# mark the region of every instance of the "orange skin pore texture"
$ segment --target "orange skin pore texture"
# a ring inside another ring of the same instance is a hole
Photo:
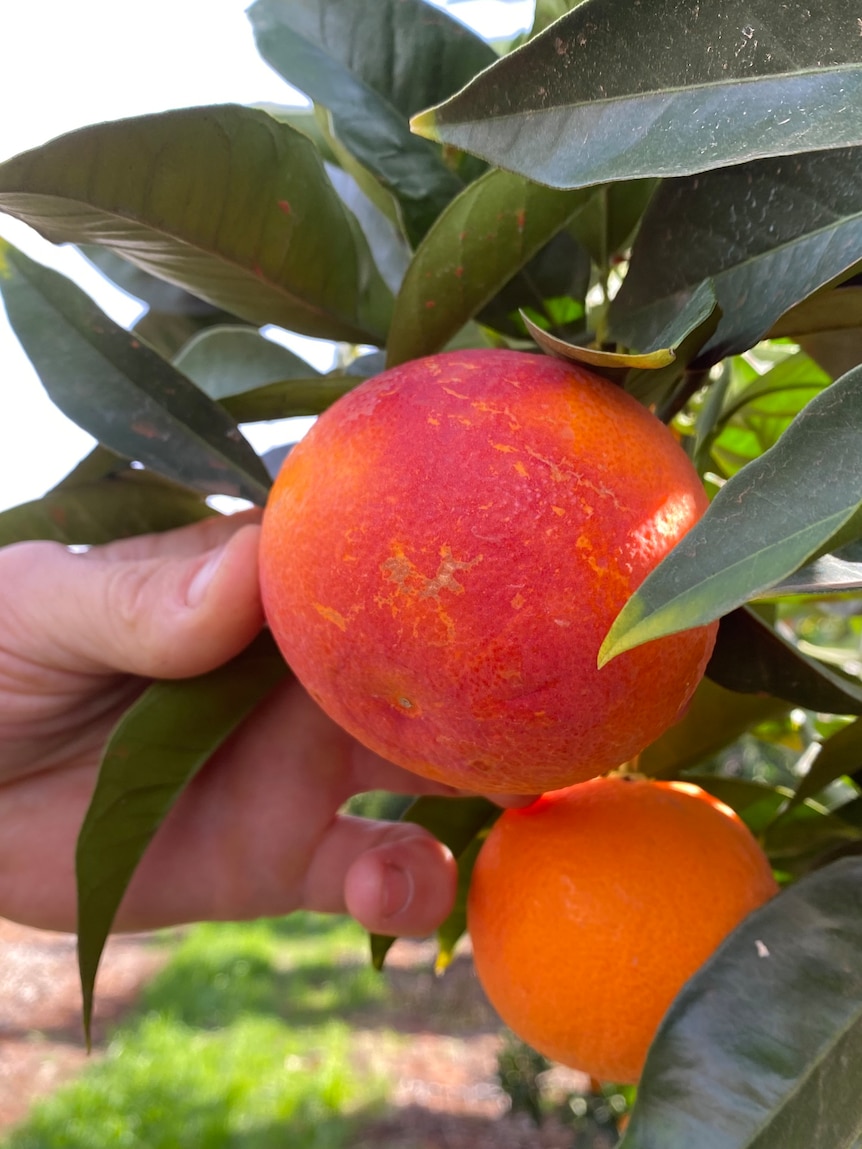
[[[595,776],[633,757],[677,720],[703,673],[714,639],[714,625],[659,640],[596,668],[597,651],[614,618],[634,589],[704,511],[707,500],[695,471],[667,428],[621,389],[575,366],[542,355],[488,350],[445,353],[405,364],[368,380],[334,404],[289,455],[271,493],[263,523],[261,566],[264,607],[274,636],[301,683],[336,722],[384,757],[429,778],[479,792],[537,793]]]
[[[778,892],[768,860],[745,825],[732,810],[689,783],[601,778],[545,796],[524,809],[506,811],[491,830],[475,865],[468,901],[468,921],[478,978],[502,1018],[521,1038],[548,1056],[603,1081],[634,1082],[640,1077],[647,1051],[661,1020],[677,993],[744,917]]]

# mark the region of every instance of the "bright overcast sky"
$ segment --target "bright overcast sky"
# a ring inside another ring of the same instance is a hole
[[[153,0],[133,5],[111,0],[47,0],[30,4],[2,0],[3,61],[0,70],[0,161],[58,135],[90,123],[190,105],[218,103],[296,103],[302,101],[258,56],[244,11],[250,0]],[[66,473],[92,446],[89,437],[69,422],[51,405],[8,325],[0,303],[0,383],[3,417],[0,421],[0,509],[40,496]],[[141,312],[137,304],[112,288],[72,249],[52,247],[23,226],[0,214],[0,234],[38,259],[71,275],[117,322],[130,326]],[[452,10],[487,36],[510,36],[530,20],[532,0],[447,0]],[[313,346],[302,353],[314,358]],[[258,450],[268,445],[261,437]]]

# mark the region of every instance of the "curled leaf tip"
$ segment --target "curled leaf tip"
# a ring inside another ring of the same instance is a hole
[[[410,120],[410,129],[415,134],[436,141],[440,140],[437,124],[436,110],[432,108],[413,116]]]

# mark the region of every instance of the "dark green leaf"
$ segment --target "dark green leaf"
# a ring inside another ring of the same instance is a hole
[[[102,951],[120,902],[145,850],[182,791],[220,745],[288,672],[268,632],[264,632],[239,656],[213,672],[195,678],[152,684],[126,713],[113,734],[103,756],[97,783],[78,840],[76,858],[78,898],[78,955],[84,1002],[84,1025],[89,1039],[95,979]]]
[[[561,192],[544,188],[528,180],[499,171],[490,171],[470,185],[450,204],[430,230],[413,257],[396,300],[387,351],[387,363],[391,366],[441,349],[469,319],[473,317],[554,234],[560,231],[586,198],[584,193]]]
[[[663,323],[669,307],[679,306],[709,277],[723,316],[716,332],[699,357],[708,363],[747,349],[763,337],[784,313],[858,261],[862,244],[862,148],[745,163],[740,166],[664,183],[650,203],[633,249],[628,274],[610,309],[613,336],[629,345],[641,347]]]
[[[229,415],[161,357],[107,317],[84,292],[60,274],[41,265],[0,240],[0,288],[12,326],[53,402],[71,419],[121,456],[136,460],[160,474],[207,494],[224,493],[262,503],[270,483],[264,467]]]
[[[361,380],[344,375],[335,375],[328,377],[280,381],[222,400],[222,405],[238,422],[245,423],[275,420],[292,417],[317,415],[358,384]]]
[[[743,469],[722,487],[701,520],[645,580],[620,613],[605,640],[599,656],[602,662],[645,641],[709,622],[750,599],[759,597],[818,553],[854,515],[862,500],[862,457],[858,448],[862,427],[862,367],[828,387],[807,405],[774,447]]]
[[[392,298],[375,268],[362,233],[332,187],[313,144],[303,134],[257,110],[228,105],[172,111],[86,127],[0,164],[0,209],[28,223],[54,242],[95,243],[109,248],[143,269],[255,325],[274,324],[312,336],[355,342],[383,342]]]
[[[598,268],[604,273],[609,270],[613,256],[622,251],[628,243],[660,181],[649,179],[606,184],[593,189],[583,208],[572,220],[570,230],[587,249]]]
[[[455,900],[452,911],[437,930],[438,953],[435,963],[435,972],[440,975],[448,968],[453,958],[457,944],[467,929],[467,903],[473,870],[484,841],[484,833],[475,837],[458,857],[458,877]]]
[[[217,326],[203,332],[190,341],[173,360],[175,366],[212,398],[218,400],[243,394],[267,384],[293,379],[309,380],[319,373],[297,355],[250,328],[238,326]]]
[[[799,0],[790,0],[777,8],[771,0],[728,0],[720,5],[704,5],[695,0],[653,0],[648,4],[602,0],[586,0],[535,38],[488,69],[447,102],[413,120],[414,130],[466,150],[496,164],[556,187],[578,187],[620,179],[679,175],[735,164],[759,156],[781,155],[862,144],[862,127],[847,111],[862,100],[862,46],[855,21],[858,13],[849,0],[808,7]]]
[[[201,497],[147,472],[132,469],[88,481],[60,486],[40,499],[0,512],[0,546],[29,539],[52,539],[66,544],[95,545],[146,533],[173,529],[214,514]]]
[[[745,920],[685,987],[666,1016],[648,1058],[635,1107],[620,1149],[834,1149],[851,1146],[862,1129],[862,1096],[855,1078],[862,1054],[862,859],[847,859],[807,876]]]
[[[721,620],[717,642],[706,671],[710,678],[727,689],[760,695],[767,694],[810,710],[836,714],[862,714],[862,685],[836,673],[823,664],[805,655],[770,627],[748,607],[733,611]]]
[[[439,150],[409,133],[408,116],[435,91],[439,99],[460,87],[480,68],[496,59],[493,51],[466,28],[438,9],[417,0],[257,0],[248,11],[261,56],[290,83],[331,111],[335,134],[355,158],[400,200],[409,239],[416,243],[446,204],[463,187],[460,180],[444,163]]]
[[[427,829],[450,849],[457,860],[467,851],[476,837],[499,817],[501,809],[482,797],[450,798],[427,796],[416,799],[404,813],[401,820],[411,822]],[[382,970],[386,955],[396,938],[380,935],[371,935],[371,954],[374,967]],[[446,936],[451,934],[451,925]]]
[[[100,444],[96,444],[88,454],[65,476],[52,488],[52,492],[67,487],[71,487],[93,483],[103,478],[127,470],[130,461]]]
[[[731,743],[752,727],[767,720],[777,718],[789,710],[791,706],[782,700],[769,696],[745,694],[725,689],[705,677],[698,686],[683,718],[643,752],[639,757],[638,769],[650,777],[675,778],[683,771],[696,765]]]
[[[854,721],[833,734],[822,746],[809,771],[800,783],[792,800],[790,809],[808,798],[815,796],[837,779],[845,775],[852,775],[862,767],[862,722]]]
[[[820,291],[793,307],[776,321],[768,333],[769,338],[798,337],[815,333],[852,328],[862,328],[862,286],[849,286]]]
[[[776,871],[794,878],[799,878],[849,853],[859,853],[862,831],[851,822],[828,810],[809,799],[780,814],[764,831],[762,843]]]

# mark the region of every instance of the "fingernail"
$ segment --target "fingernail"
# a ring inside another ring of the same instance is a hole
[[[221,563],[226,547],[222,546],[217,548],[210,554],[190,580],[186,593],[186,602],[189,607],[195,608],[200,605]]]
[[[384,868],[382,888],[382,908],[384,917],[388,918],[402,913],[410,904],[414,895],[414,883],[412,875],[401,867],[388,862]]]

